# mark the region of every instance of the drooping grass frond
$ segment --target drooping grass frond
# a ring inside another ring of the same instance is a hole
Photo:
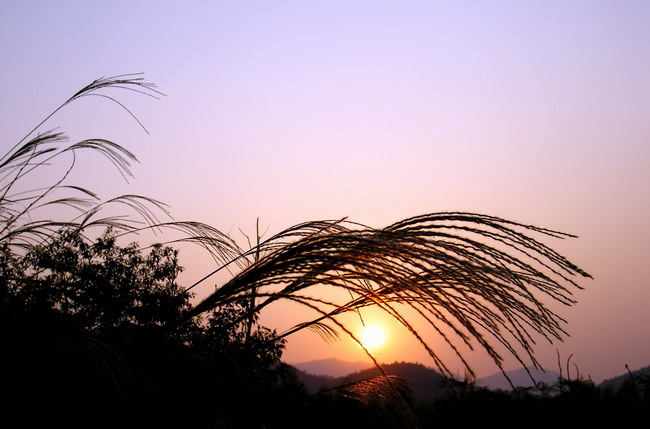
[[[155,224],[156,229],[171,231],[176,231],[181,233],[181,237],[171,240],[166,240],[160,243],[168,246],[177,243],[190,243],[198,245],[208,252],[215,261],[222,266],[229,263],[235,264],[239,269],[243,269],[249,264],[242,261],[246,252],[240,248],[236,241],[226,234],[211,226],[200,222],[190,221],[174,221]],[[139,230],[129,231],[129,233],[152,229],[148,226]],[[199,280],[195,285],[201,283]],[[191,290],[192,286],[186,289]]]
[[[43,125],[47,121],[59,111],[74,101],[87,96],[99,96],[108,99],[117,104],[127,111],[146,132],[146,129],[132,112],[125,106],[115,98],[101,92],[102,90],[111,89],[119,89],[136,92],[154,98],[158,98],[158,96],[164,96],[164,94],[156,89],[156,85],[152,83],[144,81],[143,73],[132,73],[107,77],[103,77],[95,80],[78,91],[71,97],[58,107],[37,125],[10,150],[0,159],[0,162],[4,162],[6,158],[11,158],[14,154],[17,148]],[[19,148],[18,152],[22,151]]]
[[[408,385],[408,380],[402,377],[384,374],[380,376],[346,383],[333,389],[338,395],[364,404],[385,422],[389,422],[391,426],[396,428],[411,427],[419,427],[413,409],[409,404],[413,402],[411,390]]]
[[[378,402],[384,406],[389,405],[395,405],[395,395],[396,393],[395,386],[400,386],[399,390],[404,394],[409,394],[405,378],[393,375],[384,375],[380,376],[354,381],[340,385],[335,388],[341,392],[341,395],[347,397],[367,403]]]
[[[38,159],[45,154],[56,151],[57,147],[48,147],[48,145],[67,141],[67,137],[62,133],[55,133],[52,129],[43,134],[38,135],[13,152],[9,152],[2,158],[3,160],[0,164],[0,172],[4,173],[8,170],[28,167],[31,165],[23,162],[26,159]]]
[[[307,328],[318,334],[325,342],[331,343],[339,339],[340,335],[338,331],[334,328],[324,323],[316,321],[311,321],[299,323],[291,329],[297,331]],[[284,337],[285,335],[281,336]]]
[[[339,228],[338,224],[344,220],[334,222],[324,221],[305,222],[286,229],[267,240],[264,241],[246,251],[240,248],[232,238],[225,236],[231,244],[230,252],[224,256],[230,255],[231,259],[226,261],[215,269],[190,286],[189,291],[217,273],[227,268],[231,265],[236,265],[241,271],[252,264],[251,258],[255,255],[262,255],[267,254],[293,241],[298,238],[320,233],[327,230],[336,230]],[[223,235],[219,231],[218,235]]]
[[[245,269],[196,306],[192,314],[196,315],[222,304],[250,299],[254,296],[261,298],[253,311],[258,311],[275,302],[287,300],[320,308],[322,313],[312,322],[336,320],[339,315],[373,305],[380,308],[407,328],[427,350],[443,374],[451,375],[429,341],[415,327],[416,319],[422,320],[441,335],[462,359],[458,341],[471,347],[477,342],[500,366],[503,357],[492,342],[496,340],[518,359],[522,359],[518,346],[533,361],[534,333],[549,340],[560,339],[566,334],[562,327],[563,319],[548,308],[544,300],[549,299],[568,305],[574,304],[573,289],[580,287],[575,278],[590,275],[532,236],[537,235],[559,238],[571,237],[567,234],[489,216],[467,213],[434,213],[403,220],[381,230],[342,221],[306,223],[287,229],[259,245],[269,253]],[[352,297],[348,302],[328,302],[322,299],[329,290],[346,290]],[[302,322],[297,329],[310,326],[309,322]]]
[[[29,250],[35,246],[45,242],[62,230],[76,227],[74,223],[45,220],[39,221],[29,222],[25,224],[7,231],[0,237],[0,242],[3,246],[2,251],[17,249],[20,250]]]
[[[103,139],[87,139],[76,143],[66,148],[63,152],[73,151],[81,149],[90,149],[101,154],[113,164],[126,181],[128,175],[129,176],[133,177],[130,168],[132,162],[137,162],[136,156],[125,148],[111,141]]]
[[[99,196],[85,187],[67,183],[69,175],[76,165],[77,155],[80,151],[91,151],[101,155],[110,162],[125,180],[132,176],[131,165],[138,160],[133,153],[122,146],[106,139],[96,138],[69,143],[66,134],[52,130],[40,133],[39,128],[61,109],[74,101],[86,96],[98,96],[108,99],[122,107],[145,129],[132,112],[119,101],[106,92],[114,89],[131,91],[155,98],[164,95],[156,89],[154,84],[144,81],[141,73],[99,78],[85,86],[57,108],[0,158],[0,243],[4,251],[27,250],[33,246],[42,244],[51,239],[60,231],[67,229],[89,230],[95,228],[110,228],[121,234],[136,233],[147,229],[159,232],[164,229],[171,229],[185,234],[182,238],[174,240],[195,242],[208,249],[218,262],[230,260],[241,252],[234,243],[212,227],[196,222],[173,222],[167,206],[158,200],[137,195],[123,195],[102,201]],[[38,179],[42,179],[44,167],[52,167],[45,186],[34,186]],[[72,209],[73,214],[60,210],[65,208]]]

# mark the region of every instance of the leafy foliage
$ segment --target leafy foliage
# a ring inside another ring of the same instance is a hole
[[[16,270],[23,275],[8,280],[9,294],[29,308],[41,308],[48,307],[57,311],[81,330],[100,334],[109,330],[133,327],[149,328],[167,326],[176,322],[190,307],[189,298],[175,281],[181,269],[178,264],[177,251],[169,247],[154,245],[148,254],[142,254],[135,242],[123,248],[116,245],[116,239],[110,230],[93,243],[86,242],[76,230],[66,230],[48,245],[34,248],[18,261]]]
[[[205,347],[215,353],[224,353],[230,361],[236,364],[242,364],[252,359],[256,362],[256,365],[265,368],[279,361],[281,356],[281,347],[285,345],[285,340],[281,339],[276,340],[276,332],[259,324],[259,315],[255,314],[251,316],[253,321],[254,330],[248,333],[248,309],[240,303],[234,303],[221,306],[212,312],[203,331],[203,336],[206,340]]]
[[[285,343],[274,340],[276,333],[259,325],[255,318],[251,332],[247,331],[248,323],[237,322],[243,309],[234,305],[221,308],[205,318],[196,318],[186,323],[178,323],[191,307],[191,295],[178,286],[175,278],[180,271],[176,250],[156,244],[145,253],[134,243],[121,248],[110,230],[93,242],[86,241],[77,230],[66,230],[46,245],[34,247],[23,256],[3,260],[1,282],[3,286],[1,336],[6,351],[1,362],[6,381],[2,388],[11,393],[13,410],[26,410],[33,403],[58,415],[67,426],[80,424],[96,415],[109,412],[114,416],[105,423],[117,424],[118,419],[143,419],[150,413],[156,413],[155,421],[161,424],[191,422],[191,409],[167,401],[181,399],[184,391],[202,391],[205,397],[195,400],[213,413],[229,414],[234,408],[232,390],[236,386],[239,398],[260,396],[287,378],[286,370],[277,367]],[[200,367],[206,372],[189,376]]]

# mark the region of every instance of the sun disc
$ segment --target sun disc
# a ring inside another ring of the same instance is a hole
[[[373,349],[382,346],[385,340],[385,334],[382,328],[375,326],[367,326],[362,329],[361,335],[361,341],[364,347],[368,349]]]

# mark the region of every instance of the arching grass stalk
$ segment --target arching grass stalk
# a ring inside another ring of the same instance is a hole
[[[533,236],[560,238],[574,237],[555,231],[475,213],[450,212],[428,214],[406,219],[382,229],[377,229],[343,221],[305,223],[288,229],[261,243],[255,251],[262,250],[262,256],[197,305],[189,316],[195,316],[223,304],[250,299],[254,296],[260,298],[252,311],[258,312],[275,302],[290,301],[319,307],[322,314],[310,321],[299,321],[285,336],[316,323],[323,332],[323,325],[344,313],[375,305],[407,328],[427,350],[442,373],[451,375],[432,345],[416,330],[414,320],[396,306],[409,308],[442,336],[471,371],[459,348],[458,341],[472,348],[476,342],[501,367],[503,359],[494,340],[521,362],[527,357],[536,365],[533,333],[552,341],[565,337],[562,318],[548,307],[549,300],[569,306],[575,303],[573,291],[581,288],[577,279],[591,276]],[[352,298],[344,303],[327,302],[322,299],[331,289],[349,291]],[[457,336],[443,334],[447,327]]]
[[[163,95],[154,84],[145,81],[141,72],[96,79],[77,92],[53,111],[0,158],[0,245],[3,252],[13,253],[26,251],[53,238],[62,231],[69,229],[87,230],[112,228],[118,236],[137,233],[146,230],[173,230],[181,233],[181,237],[167,243],[190,242],[204,246],[218,263],[223,263],[243,253],[235,241],[211,226],[193,221],[174,221],[164,203],[149,197],[137,195],[122,195],[103,200],[87,187],[68,183],[68,179],[77,162],[77,156],[80,151],[90,151],[101,154],[125,180],[132,176],[131,165],[138,160],[134,154],[122,146],[106,139],[96,138],[70,143],[65,134],[51,130],[40,132],[41,127],[59,111],[80,98],[94,96],[109,100],[128,112],[146,132],[145,127],[129,109],[109,92],[114,90],[131,91],[156,99]],[[61,174],[45,187],[30,187],[28,179],[41,175],[44,167],[54,165],[60,167]],[[73,208],[73,215],[64,214],[57,218],[50,217],[56,207]],[[118,215],[102,216],[108,207],[117,207]]]

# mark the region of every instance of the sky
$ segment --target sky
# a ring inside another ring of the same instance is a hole
[[[168,203],[175,218],[202,221],[242,239],[239,229],[253,236],[257,218],[267,235],[306,220],[347,218],[378,228],[410,216],[439,211],[473,211],[575,234],[580,238],[547,242],[595,277],[580,283],[585,289],[576,293],[577,306],[559,309],[570,335],[563,343],[538,343],[537,356],[549,371],[570,359],[584,376],[600,381],[650,364],[650,286],[647,275],[650,252],[650,48],[650,3],[643,1],[187,1],[1,1],[0,5],[0,136],[5,152],[77,90],[99,77],[140,71],[166,95],[157,100],[135,94],[114,93],[145,125],[147,134],[122,108],[97,97],[79,100],[44,125],[44,129],[60,127],[72,140],[93,137],[112,139],[135,153],[140,161],[128,183],[91,155],[79,162],[76,178],[106,198],[121,193],[144,194]],[[329,345],[312,333],[302,333],[290,339],[283,359],[292,363],[323,358],[364,359],[359,348],[346,339]],[[387,345],[375,353],[380,361],[417,360],[431,364],[399,328],[381,319],[388,332]],[[183,281],[191,283],[213,269],[208,258],[182,248]],[[491,375],[497,368],[478,352],[470,360],[479,375]],[[266,315],[262,323],[281,330],[286,324],[287,309]]]

